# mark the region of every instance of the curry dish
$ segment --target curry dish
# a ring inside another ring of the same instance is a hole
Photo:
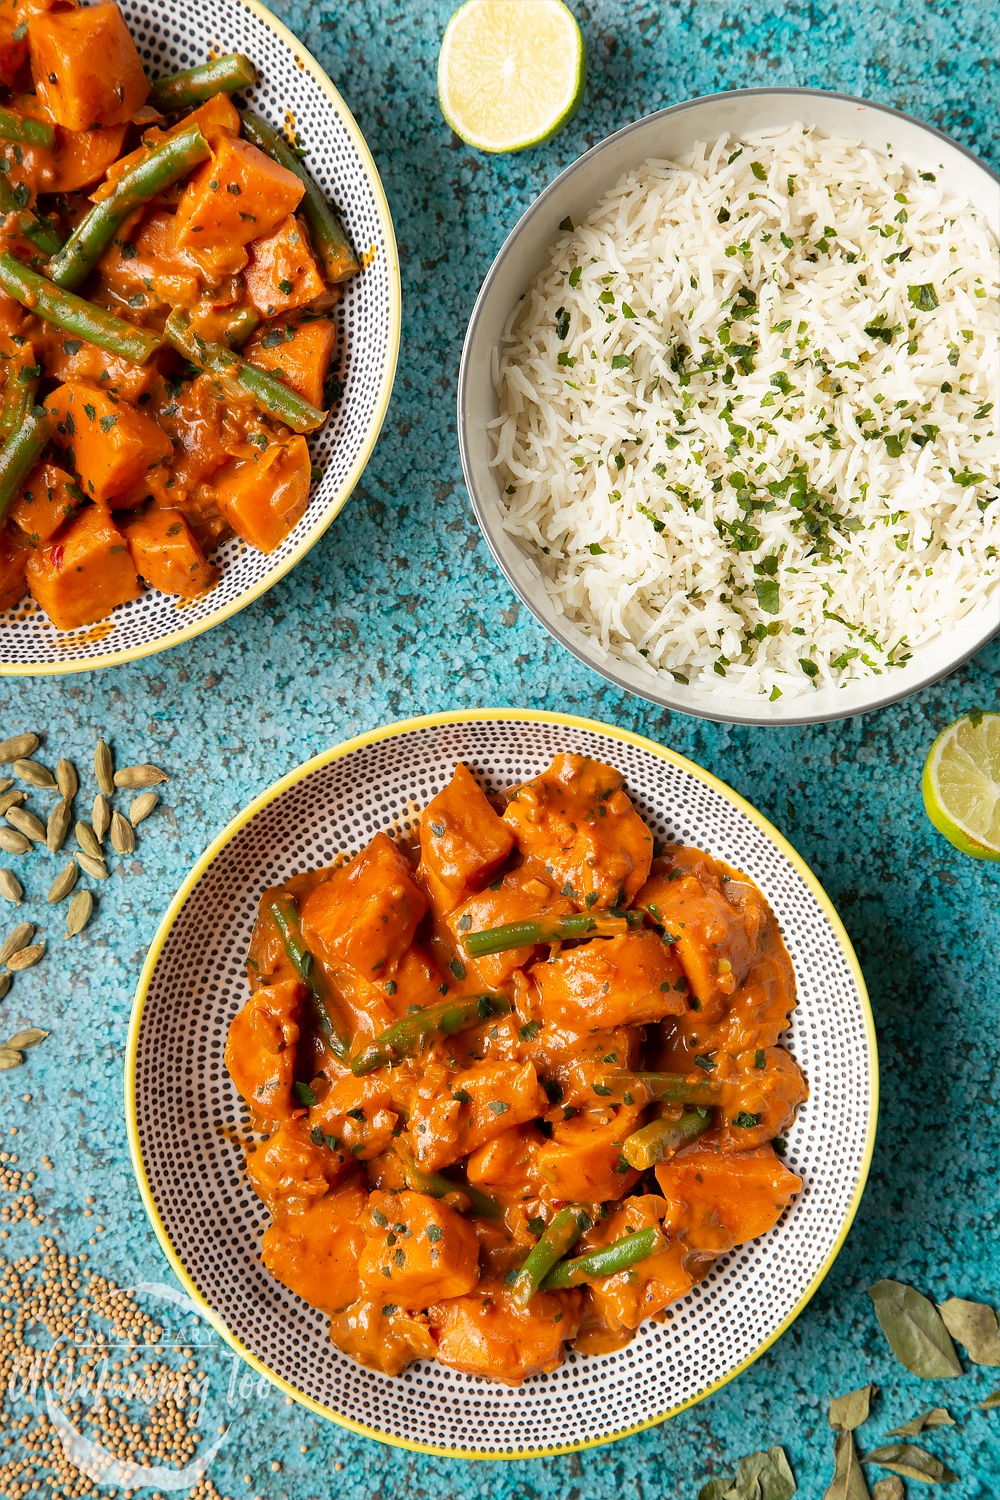
[[[754,884],[702,851],[673,843],[659,850],[613,767],[565,752],[545,772],[502,798],[488,797],[464,764],[425,809],[411,840],[378,833],[361,853],[339,866],[300,874],[263,894],[247,960],[251,997],[231,1023],[225,1062],[251,1113],[247,1178],[272,1217],[263,1239],[262,1261],[274,1277],[329,1316],[332,1341],[362,1364],[396,1375],[418,1356],[509,1384],[559,1365],[566,1345],[595,1354],[623,1347],[641,1323],[687,1293],[720,1255],[770,1229],[802,1186],[773,1149],[808,1090],[796,1062],[777,1042],[795,1005],[794,973],[771,912]]]
[[[97,621],[142,593],[142,582],[188,601],[210,592],[220,574],[210,554],[230,534],[266,554],[278,548],[306,512],[313,473],[306,436],[321,426],[339,387],[329,371],[339,338],[331,313],[359,263],[334,214],[303,165],[305,150],[289,124],[290,140],[251,112],[237,110],[232,96],[257,81],[252,61],[235,53],[150,83],[119,6],[107,0],[81,8],[74,0],[0,0],[0,610],[16,605],[27,589],[55,626],[66,630]]]

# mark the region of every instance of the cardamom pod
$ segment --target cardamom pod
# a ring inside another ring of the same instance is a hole
[[[0,764],[9,764],[14,761],[31,756],[41,743],[38,735],[31,733],[25,733],[20,735],[11,737],[0,742]]]
[[[70,799],[75,796],[79,788],[79,778],[75,766],[72,761],[62,757],[57,764],[56,773],[57,785],[64,799]]]
[[[112,753],[105,741],[100,739],[95,749],[94,758],[95,775],[100,791],[107,797],[114,795],[115,777]]]
[[[115,810],[112,815],[111,830],[111,841],[116,852],[123,856],[130,854],[135,850],[135,837],[133,829],[130,823],[119,811]]]
[[[23,898],[23,888],[16,876],[10,869],[0,869],[0,896],[18,906]]]
[[[57,852],[62,847],[68,832],[72,816],[72,803],[69,798],[63,797],[53,807],[49,815],[46,826],[46,842],[48,849],[52,852]]]
[[[32,847],[31,841],[21,833],[12,828],[0,826],[0,849],[8,853],[18,855],[27,853]]]
[[[123,768],[115,773],[114,782],[116,787],[128,789],[138,789],[147,788],[169,780],[166,774],[156,766],[148,763]]]
[[[111,815],[111,809],[108,801],[103,793],[98,793],[94,801],[91,821],[94,832],[99,841],[103,841],[110,825]]]
[[[8,936],[0,948],[0,965],[8,962],[12,956],[28,946],[31,942],[35,932],[35,926],[29,922],[23,922],[18,925]]]
[[[13,790],[3,793],[0,797],[0,815],[5,814],[10,807],[19,806],[26,801],[27,794],[19,790]]]
[[[10,788],[13,786],[13,778],[2,778],[0,781],[0,793],[6,792]]]
[[[19,832],[35,842],[45,843],[46,838],[46,827],[36,815],[26,808],[20,807],[11,807],[5,814],[6,821]]]
[[[44,955],[46,946],[44,942],[26,947],[13,954],[8,961],[8,968],[13,972],[19,972],[27,969],[38,963]]]
[[[85,927],[90,919],[93,908],[93,896],[89,890],[84,889],[79,891],[74,895],[67,912],[67,937],[79,934]]]
[[[129,820],[134,828],[154,811],[160,800],[158,793],[151,791],[145,791],[135,798],[129,810]]]
[[[44,789],[56,789],[57,783],[50,770],[35,760],[29,759],[18,759],[13,762],[12,769],[17,777],[28,782],[32,785]]]
[[[51,1033],[33,1026],[17,1033],[8,1040],[7,1047],[20,1051],[25,1051],[37,1045],[46,1039]]]
[[[10,988],[12,977],[9,973],[0,974],[0,999],[4,998]]]
[[[0,1049],[0,1072],[9,1070],[20,1066],[24,1061],[23,1055],[16,1050],[3,1045]]]
[[[76,840],[81,850],[92,858],[99,860],[103,858],[101,846],[92,826],[84,821],[78,821],[75,826],[75,834]]]
[[[47,899],[49,904],[56,904],[64,899],[75,887],[78,877],[78,869],[74,861],[69,861],[53,882],[49,890]]]
[[[108,871],[103,858],[93,857],[86,853],[78,853],[75,857],[81,868],[95,879],[104,880],[108,879]]]

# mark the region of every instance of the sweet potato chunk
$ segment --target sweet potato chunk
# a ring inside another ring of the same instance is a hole
[[[255,1191],[271,1212],[279,1216],[303,1211],[325,1194],[331,1186],[354,1168],[353,1162],[347,1151],[335,1148],[314,1131],[308,1119],[301,1111],[297,1118],[284,1118],[267,1139],[247,1151],[246,1164],[248,1178]]]
[[[299,178],[244,140],[223,134],[213,140],[213,156],[190,177],[177,209],[177,242],[182,248],[190,249],[217,270],[240,271],[247,263],[246,245],[272,232],[298,206],[305,189]]]
[[[125,124],[148,97],[149,87],[134,41],[117,5],[110,0],[98,4],[31,15],[28,26],[32,70],[38,94],[58,124],[74,132]]]
[[[723,1084],[723,1123],[718,1135],[722,1152],[742,1152],[764,1144],[780,1135],[793,1120],[797,1107],[808,1097],[808,1089],[798,1064],[785,1048],[773,1047],[750,1049],[734,1059],[722,1057],[715,1074]]]
[[[294,979],[257,989],[230,1024],[225,1050],[225,1062],[238,1091],[258,1114],[270,1119],[287,1119],[297,1110],[291,1092],[302,999],[306,993],[301,981]]]
[[[27,39],[19,23],[21,18],[12,8],[5,8],[5,12],[0,18],[0,83],[12,89],[16,84],[18,76],[28,57],[29,47]]]
[[[563,951],[546,962],[535,964],[529,972],[539,994],[541,1013],[545,1020],[574,1027],[611,1028],[618,1026],[645,1024],[683,1013],[687,1009],[683,992],[688,987],[673,952],[654,931],[641,930],[608,939],[596,938]]]
[[[43,462],[32,471],[25,486],[11,511],[11,519],[35,546],[48,541],[76,514],[83,502],[82,492],[69,473],[52,463]]]
[[[782,1164],[769,1144],[743,1153],[721,1154],[710,1144],[699,1143],[655,1168],[656,1179],[678,1225],[677,1232],[691,1250],[717,1255],[769,1231],[802,1186],[802,1181]]]
[[[294,215],[288,214],[270,234],[254,239],[249,246],[249,262],[244,271],[245,284],[251,301],[263,318],[269,318],[286,314],[311,303],[324,292],[324,283],[319,271],[304,224]]]
[[[414,1358],[434,1359],[435,1347],[425,1316],[406,1312],[388,1299],[384,1291],[380,1291],[373,1299],[362,1298],[331,1317],[330,1336],[332,1341],[359,1364],[392,1375],[398,1375]]]
[[[464,934],[551,914],[567,914],[575,911],[572,902],[557,892],[550,880],[542,876],[531,866],[522,866],[504,875],[498,889],[494,881],[452,911],[448,924],[459,946]],[[528,964],[534,952],[533,944],[476,959],[476,967],[488,987],[499,987],[519,969]]]
[[[639,1174],[629,1167],[621,1152],[622,1141],[641,1124],[642,1110],[638,1107],[624,1106],[616,1111],[611,1109],[583,1111],[553,1125],[551,1138],[537,1149],[538,1173],[546,1184],[545,1195],[550,1200],[562,1199],[587,1203],[604,1202],[619,1198],[638,1180]]]
[[[554,1370],[561,1361],[563,1343],[574,1338],[580,1323],[582,1299],[579,1291],[535,1293],[527,1310],[514,1303],[503,1282],[483,1280],[473,1293],[438,1303],[428,1309],[428,1316],[437,1347],[437,1358],[447,1366],[515,1386],[531,1375]]]
[[[517,1125],[537,1118],[549,1105],[532,1063],[483,1062],[449,1076],[447,1089],[429,1068],[425,1074],[424,1085],[412,1101],[408,1129],[409,1142],[419,1165],[435,1172]]]
[[[692,862],[690,857],[698,851],[685,851],[685,864],[661,860],[635,900],[675,941],[677,955],[693,992],[708,1019],[717,1019],[720,1005],[744,979],[760,947],[752,941],[737,909],[726,900],[720,878],[706,855]]]
[[[46,408],[58,418],[53,441],[64,450],[68,466],[79,475],[81,486],[89,498],[99,501],[111,500],[145,477],[146,471],[172,453],[171,441],[154,422],[124,402],[93,386],[76,381],[64,383],[46,398]]]
[[[309,1303],[329,1312],[345,1307],[357,1299],[359,1291],[358,1262],[364,1242],[364,1232],[361,1225],[367,1195],[360,1183],[355,1180],[322,1195],[302,1213],[284,1215],[264,1232],[261,1259],[271,1275]]]
[[[325,405],[324,388],[330,361],[336,344],[336,327],[330,320],[321,318],[259,330],[245,348],[244,356],[258,368],[275,373],[291,388],[317,408]]]
[[[660,1250],[629,1270],[590,1284],[591,1295],[606,1327],[634,1329],[646,1318],[661,1312],[669,1303],[686,1294],[698,1278],[697,1271],[687,1264],[696,1260],[687,1245],[677,1240],[668,1240]],[[654,1227],[658,1229],[670,1208],[665,1200],[654,1194],[644,1194],[628,1198],[586,1233],[576,1252],[604,1247],[632,1233]]]
[[[578,909],[628,904],[647,878],[653,854],[653,837],[623,789],[623,776],[612,767],[573,753],[560,753],[544,773],[514,791],[504,815],[524,855],[547,868]]]
[[[29,553],[23,541],[5,528],[0,534],[0,610],[6,610],[18,603],[26,591],[26,581],[25,576]]]
[[[411,944],[417,926],[427,910],[427,898],[414,879],[405,855],[385,833],[380,832],[356,858],[313,889],[302,908],[302,929],[310,948],[314,944],[333,960],[343,962],[365,977],[388,977]]]
[[[489,881],[510,853],[514,844],[513,834],[493,809],[479,786],[465,766],[459,762],[450,783],[431,800],[420,819],[421,875],[430,888],[436,909],[446,914],[471,890],[476,890]]]
[[[384,1294],[386,1300],[406,1309],[422,1309],[433,1301],[469,1292],[478,1282],[478,1242],[473,1228],[454,1210],[441,1201],[419,1192],[406,1191],[396,1194],[374,1192],[370,1195],[365,1223],[366,1242],[359,1264],[359,1277],[363,1290],[370,1295]]]
[[[200,268],[192,255],[178,246],[176,239],[176,223],[174,214],[156,207],[144,217],[127,238],[120,237],[110,245],[99,263],[101,275],[109,286],[125,299],[139,293],[148,303],[150,295],[169,307],[194,304],[202,289]]]
[[[270,553],[277,549],[302,518],[308,505],[311,471],[308,447],[303,436],[293,436],[286,442],[270,441],[263,451],[246,444],[247,456],[230,459],[213,478],[219,509],[237,534],[260,551]]]
[[[355,1160],[371,1161],[391,1145],[397,1132],[399,1117],[392,1107],[393,1101],[384,1080],[374,1076],[359,1078],[349,1074],[335,1082],[318,1104],[311,1109],[309,1120],[327,1135],[334,1136]]]
[[[125,523],[125,533],[137,571],[147,583],[163,592],[191,599],[199,597],[214,587],[218,577],[218,567],[208,563],[182,512],[177,510],[152,507]]]
[[[136,572],[124,537],[101,506],[88,506],[70,523],[61,537],[33,555],[27,564],[27,580],[32,595],[59,630],[67,630],[103,619],[117,606],[139,596],[140,589]]]

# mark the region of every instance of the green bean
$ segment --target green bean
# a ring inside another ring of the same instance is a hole
[[[614,1103],[641,1104],[656,1102],[697,1105],[717,1102],[721,1094],[721,1085],[703,1075],[686,1075],[662,1072],[609,1072],[594,1080],[592,1087],[595,1094]]]
[[[563,1260],[541,1282],[541,1290],[562,1290],[619,1273],[657,1252],[663,1244],[662,1236],[656,1228],[650,1227],[616,1241],[602,1249],[594,1250],[572,1260]]]
[[[0,108],[0,139],[47,148],[51,148],[55,140],[54,128],[50,123],[29,117],[22,117],[5,108]]]
[[[677,1120],[662,1118],[654,1120],[626,1138],[621,1149],[623,1157],[635,1170],[643,1171],[672,1155],[683,1146],[697,1139],[712,1127],[712,1117],[709,1110],[697,1109],[685,1113]]]
[[[0,453],[0,525],[19,495],[28,476],[44,450],[54,428],[54,418],[43,408],[35,407],[28,412],[19,426],[7,439]]]
[[[261,412],[280,421],[297,432],[310,432],[322,425],[328,413],[314,407],[276,377],[258,369],[244,360],[225,345],[209,343],[196,333],[184,313],[175,310],[168,318],[164,328],[164,339],[193,364],[222,378],[227,384],[234,399],[250,399]]]
[[[503,1211],[500,1205],[492,1198],[465,1182],[456,1182],[442,1174],[426,1173],[417,1166],[412,1156],[397,1143],[394,1149],[405,1171],[407,1181],[411,1189],[441,1199],[457,1194],[463,1195],[468,1199],[472,1210],[477,1216],[493,1219],[503,1218]]]
[[[100,259],[125,221],[159,193],[179,180],[210,155],[210,146],[195,124],[187,129],[169,137],[119,178],[111,194],[92,207],[75,229],[66,243],[48,264],[47,273],[55,285],[72,290],[80,285]]]
[[[452,1035],[481,1023],[486,1020],[506,1014],[510,1009],[509,1001],[498,996],[486,994],[442,1002],[405,1016],[375,1038],[368,1048],[353,1059],[351,1065],[354,1075],[362,1076],[382,1066],[392,1064],[404,1056],[416,1055],[434,1040]]]
[[[19,428],[36,402],[41,366],[36,364],[30,366],[11,359],[6,366],[7,371],[0,408],[0,432],[5,438]]]
[[[520,1268],[512,1284],[511,1298],[520,1308],[526,1308],[544,1280],[558,1262],[562,1260],[581,1234],[593,1225],[589,1215],[578,1205],[571,1205],[559,1211],[550,1222]]]
[[[83,339],[136,364],[144,364],[160,346],[160,341],[152,334],[54,285],[46,278],[28,269],[7,251],[0,255],[0,287],[37,316]]]
[[[152,83],[149,102],[159,109],[168,112],[196,106],[218,93],[231,93],[254,84],[259,76],[254,64],[243,54],[228,54],[199,65],[162,77]]]
[[[301,205],[327,278],[332,282],[340,282],[348,279],[360,270],[360,263],[340,223],[323,194],[280,133],[251,111],[243,116],[243,133],[249,141],[272,157],[277,163],[298,176],[306,188]]]
[[[251,308],[240,308],[235,313],[225,330],[225,338],[230,347],[239,348],[247,341],[259,324],[260,320],[259,315]]]
[[[618,936],[643,923],[642,913],[615,911],[595,913],[591,912],[565,915],[542,915],[537,918],[510,923],[462,935],[462,942],[469,956],[476,958],[530,945],[598,936]]]
[[[294,968],[311,993],[316,1011],[318,1025],[328,1046],[338,1059],[346,1061],[350,1051],[350,1039],[322,970],[316,965],[313,955],[304,945],[297,902],[291,895],[284,893],[271,900],[267,908],[280,934],[287,954]]]

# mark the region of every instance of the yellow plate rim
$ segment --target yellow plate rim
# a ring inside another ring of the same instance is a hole
[[[299,1404],[357,1434],[403,1449],[446,1458],[488,1460],[542,1458],[586,1450],[636,1435],[699,1403],[731,1382],[766,1352],[798,1317],[827,1276],[853,1224],[869,1174],[877,1131],[879,1080],[877,1040],[868,991],[853,945],[833,904],[817,877],[787,839],[739,793],[686,757],[632,731],[600,721],[556,711],[501,707],[460,709],[409,718],[356,735],[308,759],[255,798],[220,832],[193,866],[168,907],[151,944],[136,989],[127,1038],[124,1088],[129,1152],[144,1207],[167,1260],[184,1289],[216,1331],[250,1367]],[[842,1228],[833,1246],[793,1309],[774,1332],[731,1372],[712,1383],[703,1391],[631,1427],[601,1437],[548,1447],[517,1449],[509,1452],[450,1448],[402,1439],[358,1422],[308,1397],[273,1371],[239,1341],[196,1288],[174,1248],[154,1202],[140,1150],[135,1092],[138,1037],[145,1001],[156,964],[175,919],[194,886],[227,843],[262,809],[309,774],[364,747],[416,730],[472,721],[533,721],[598,732],[651,753],[696,777],[747,817],[783,852],[819,903],[849,964],[861,1001],[872,1072],[870,1106],[863,1161]]]
[[[0,661],[0,677],[27,677],[56,676],[120,665],[150,656],[193,639],[218,625],[260,598],[289,572],[319,540],[345,506],[368,463],[383,426],[392,391],[399,354],[401,322],[401,286],[397,245],[388,201],[372,154],[347,104],[324,70],[298,39],[260,0],[240,0],[241,4],[274,33],[330,99],[358,153],[371,186],[384,242],[389,276],[389,344],[378,397],[369,423],[367,437],[340,488],[307,534],[277,568],[230,603],[221,607],[202,620],[150,642],[99,657],[77,657],[55,664],[23,664]]]

